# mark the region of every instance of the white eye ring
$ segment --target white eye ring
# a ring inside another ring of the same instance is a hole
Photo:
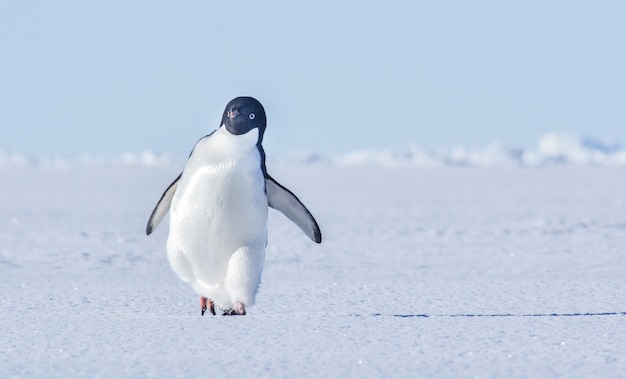
[[[249,115],[249,119],[252,120],[255,118],[255,114],[254,113],[250,113]]]

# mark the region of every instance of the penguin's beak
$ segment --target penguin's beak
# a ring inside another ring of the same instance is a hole
[[[232,119],[233,118],[240,114],[238,110],[235,108],[233,109],[232,109],[227,112],[227,116]]]

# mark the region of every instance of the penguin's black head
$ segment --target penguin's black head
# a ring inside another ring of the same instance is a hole
[[[263,107],[259,101],[251,97],[237,97],[227,104],[223,114],[222,123],[231,134],[238,135],[244,134],[255,128],[259,129],[259,144],[262,140],[266,125],[266,115]]]

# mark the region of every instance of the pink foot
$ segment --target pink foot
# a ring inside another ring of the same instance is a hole
[[[239,302],[235,302],[232,309],[224,312],[223,316],[242,315],[246,315],[245,306],[243,303]]]
[[[216,314],[213,301],[205,297],[200,297],[201,316],[202,315],[204,315],[207,309],[207,306],[212,315],[216,315]]]

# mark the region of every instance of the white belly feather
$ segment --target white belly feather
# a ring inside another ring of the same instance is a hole
[[[267,239],[267,225],[268,203],[265,191],[265,179],[260,167],[260,155],[256,145],[259,132],[255,129],[244,135],[234,136],[221,127],[213,134],[200,140],[189,159],[181,177],[170,207],[170,231],[167,244],[169,262],[175,272],[185,281],[190,283],[198,294],[212,299],[223,308],[230,308],[234,302],[241,302],[247,305],[252,305],[261,276]]]

